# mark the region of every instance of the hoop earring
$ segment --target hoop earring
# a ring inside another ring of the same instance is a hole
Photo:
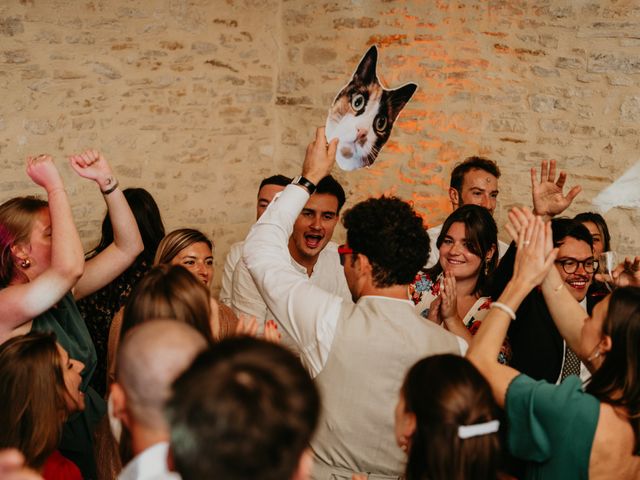
[[[26,269],[28,269],[31,265],[30,259],[26,258],[22,260],[20,264],[21,268]]]

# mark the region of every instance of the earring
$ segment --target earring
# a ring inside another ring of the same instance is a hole
[[[26,269],[28,269],[31,265],[30,259],[26,258],[22,260],[20,264],[21,268]]]
[[[489,268],[488,261],[485,261],[484,269],[484,273],[485,277],[488,276],[489,272]]]

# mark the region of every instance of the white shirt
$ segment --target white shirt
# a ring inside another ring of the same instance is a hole
[[[232,245],[226,257],[223,272],[221,290],[219,296],[219,301],[227,306],[231,306],[232,286],[233,275],[237,265],[242,256],[242,249],[244,245],[244,241],[240,241],[233,244]]]
[[[343,303],[346,301],[343,297],[319,288],[311,282],[308,276],[295,269],[291,264],[288,248],[288,240],[297,217],[309,198],[307,190],[295,185],[289,185],[283,191],[269,206],[266,211],[252,228],[245,242],[243,253],[243,259],[250,272],[261,295],[282,326],[295,342],[301,355],[301,360],[312,376],[317,376],[322,370],[328,358]],[[383,297],[387,300],[397,302],[407,302],[413,307],[411,301]],[[458,339],[461,350],[466,351],[467,346],[463,339]]]
[[[439,258],[439,252],[438,248],[436,244],[439,234],[440,235],[443,225],[444,224],[440,224],[430,228],[427,231],[429,236],[430,242],[430,251],[429,258],[426,265],[426,268],[430,268],[438,262]],[[498,241],[498,252],[500,260],[504,255],[508,249],[509,245],[499,240]]]
[[[255,317],[258,323],[258,331],[263,332],[265,321],[270,320],[275,320],[281,333],[281,344],[295,351],[299,348],[296,341],[290,334],[277,313],[270,310],[257,287],[245,262],[241,259],[237,264],[233,276],[231,300],[231,305],[236,315],[247,315],[251,317]],[[337,251],[338,246],[333,242],[329,242],[319,254],[310,277],[308,276],[306,267],[299,264],[293,259],[287,250],[287,260],[301,279],[308,279],[310,283],[330,293],[341,297],[351,304],[351,295],[349,291]]]
[[[168,471],[167,462],[167,457],[169,446],[168,442],[160,442],[146,449],[131,460],[121,472],[117,478],[119,480],[167,480],[171,479],[180,480],[181,477],[176,473]]]

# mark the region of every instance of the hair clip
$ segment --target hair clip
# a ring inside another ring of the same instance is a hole
[[[500,424],[499,420],[493,420],[488,422],[458,427],[458,438],[465,439],[497,432],[499,430]]]

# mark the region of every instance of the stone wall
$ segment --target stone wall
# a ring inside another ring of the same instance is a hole
[[[254,217],[255,190],[261,178],[275,172],[296,175],[314,126],[324,124],[327,108],[369,45],[379,45],[379,76],[390,88],[412,80],[420,87],[395,126],[393,136],[372,168],[352,173],[335,172],[349,194],[348,206],[372,194],[394,193],[413,201],[430,225],[441,222],[450,210],[446,193],[451,166],[468,155],[481,154],[497,160],[503,172],[497,220],[503,224],[509,206],[530,203],[529,169],[544,159],[555,159],[571,173],[569,184],[581,184],[584,190],[568,214],[591,209],[589,200],[637,162],[640,127],[640,6],[628,1],[484,1],[470,2],[421,1],[181,0],[98,1],[14,0],[0,3],[0,168],[0,201],[16,195],[37,192],[24,173],[24,156],[47,151],[55,155],[62,169],[85,246],[89,249],[97,240],[104,207],[97,188],[74,175],[64,163],[64,155],[90,147],[101,149],[110,159],[123,186],[143,186],[157,198],[168,229],[191,225],[214,237],[219,268],[230,244],[244,236]],[[640,252],[640,215],[635,208],[616,208],[606,213],[616,249],[624,253]]]

